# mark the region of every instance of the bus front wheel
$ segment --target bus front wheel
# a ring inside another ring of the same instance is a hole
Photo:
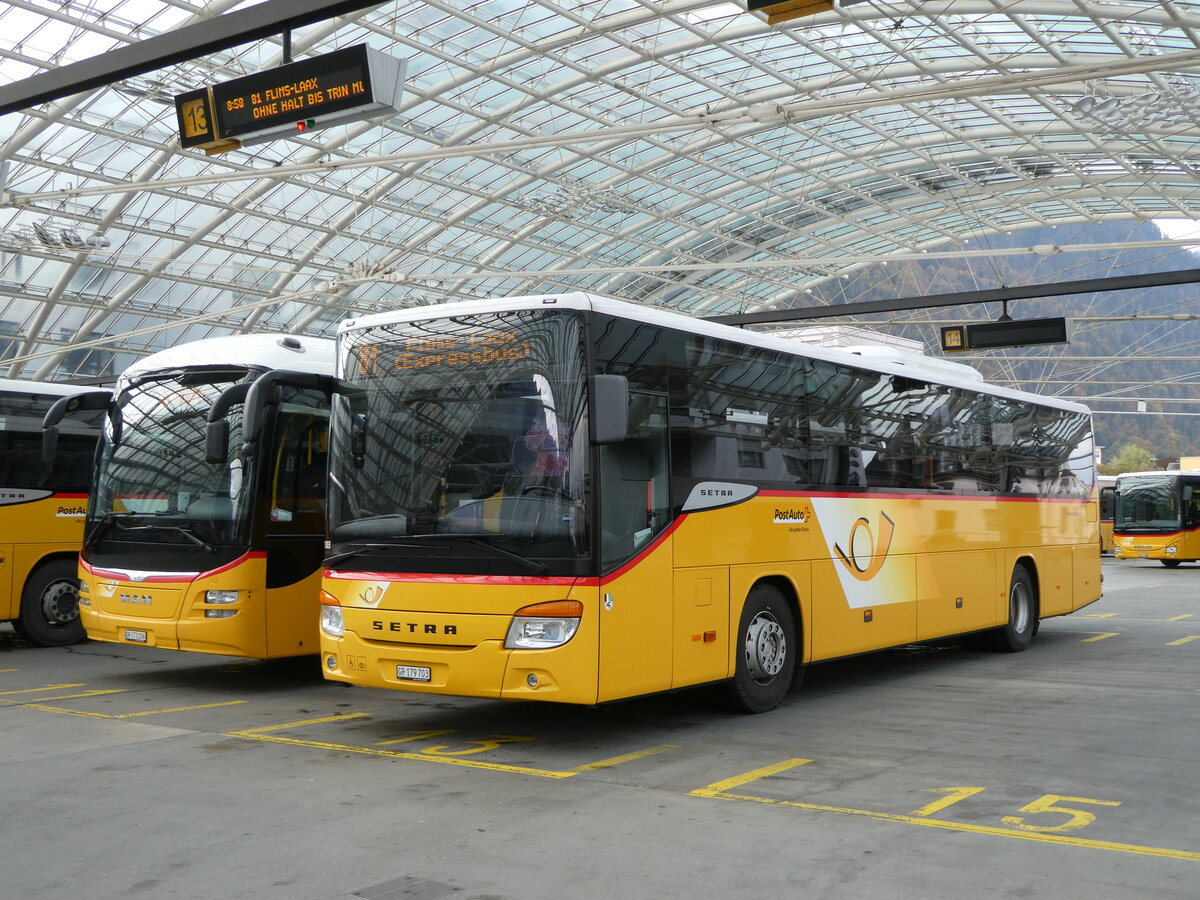
[[[781,592],[770,584],[760,584],[752,588],[745,602],[740,620],[736,644],[737,656],[734,676],[728,684],[728,696],[733,708],[741,712],[758,713],[771,710],[782,702],[792,681],[797,659],[797,631],[792,610]]]
[[[1037,631],[1037,598],[1032,578],[1024,565],[1019,564],[1014,568],[1010,584],[1008,621],[1006,625],[990,633],[992,649],[1004,652],[1017,652],[1025,650],[1030,646]]]
[[[1181,560],[1175,559],[1163,559],[1159,561],[1163,564],[1163,566],[1170,568],[1176,568],[1181,564]]]
[[[82,623],[79,618],[77,569],[74,560],[60,559],[44,564],[34,571],[26,582],[22,594],[19,618],[13,624],[18,634],[29,642],[43,646],[64,646],[81,642],[86,636]]]

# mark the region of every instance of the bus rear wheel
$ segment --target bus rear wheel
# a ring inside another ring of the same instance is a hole
[[[1018,652],[1027,649],[1031,644],[1038,625],[1036,593],[1032,578],[1024,565],[1018,564],[1014,568],[1010,584],[1008,621],[1006,625],[993,631],[989,634],[992,649],[1003,652]]]
[[[797,631],[792,610],[781,592],[770,584],[758,584],[749,592],[741,615],[736,643],[737,658],[734,676],[728,684],[728,698],[733,708],[740,712],[757,713],[773,710],[782,702],[792,682],[797,660]]]
[[[77,571],[75,561],[63,559],[49,562],[36,569],[26,582],[22,594],[19,618],[13,624],[18,634],[31,643],[43,646],[65,646],[85,640],[86,634],[79,616]]]

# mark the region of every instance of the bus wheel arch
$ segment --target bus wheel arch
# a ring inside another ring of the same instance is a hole
[[[79,616],[78,597],[77,556],[60,554],[43,559],[31,572],[22,589],[19,616],[12,624],[20,636],[31,643],[43,646],[64,646],[81,642],[87,637]]]
[[[736,711],[751,713],[767,712],[780,704],[800,673],[801,622],[798,603],[793,589],[787,581],[774,578],[764,578],[756,582],[748,592],[740,614],[735,647],[735,671],[727,686],[729,703]]]

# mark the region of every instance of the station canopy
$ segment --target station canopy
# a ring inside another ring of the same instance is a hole
[[[284,37],[269,37],[0,117],[0,376],[59,380],[117,370],[147,352],[189,340],[240,332],[333,333],[339,320],[364,312],[474,298],[580,290],[703,316],[805,305],[813,288],[868,264],[955,248],[965,240],[1038,226],[1200,217],[1200,3],[1177,0],[981,0],[860,2],[774,25],[742,4],[704,0],[451,0],[400,0],[294,30],[289,43],[294,60],[362,44],[407,63],[404,92],[388,117],[301,133],[212,156],[180,147],[174,95],[277,66],[284,61]],[[251,5],[221,0],[8,0],[0,6],[0,84],[10,83]]]

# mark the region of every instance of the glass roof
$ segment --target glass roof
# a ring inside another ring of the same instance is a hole
[[[58,380],[121,368],[139,355],[184,341],[248,330],[330,334],[340,319],[362,312],[470,298],[575,289],[706,315],[810,304],[813,288],[871,263],[959,246],[966,240],[1035,226],[1200,217],[1196,180],[1200,117],[1200,1],[988,0],[865,2],[772,27],[737,4],[707,0],[397,1],[295,31],[291,50],[296,60],[361,43],[407,62],[406,88],[392,117],[313,131],[212,156],[179,146],[173,96],[282,64],[282,38],[259,41],[0,118],[0,376]],[[0,83],[8,83],[249,5],[228,0],[7,0],[0,8]]]

